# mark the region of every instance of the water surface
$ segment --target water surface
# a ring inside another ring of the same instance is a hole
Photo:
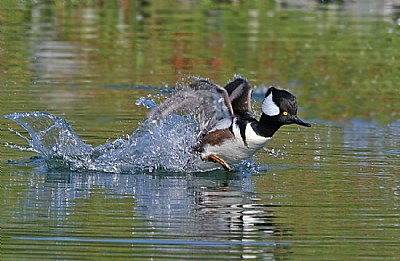
[[[321,5],[316,1],[180,1],[69,1],[50,3],[43,1],[3,1],[0,8],[0,115],[38,110],[65,118],[84,142],[94,147],[131,135],[150,111],[135,101],[151,98],[158,102],[186,75],[201,75],[223,85],[237,73],[246,77],[255,88],[254,97],[256,110],[264,94],[264,86],[280,85],[297,95],[300,117],[312,121],[313,128],[283,127],[272,140],[253,160],[241,165],[233,174],[220,171],[202,173],[168,172],[163,171],[113,174],[95,171],[76,171],[50,169],[37,153],[9,148],[6,144],[28,147],[27,142],[8,128],[14,129],[27,137],[26,132],[11,120],[0,117],[0,159],[2,260],[51,259],[191,259],[335,260],[398,259],[400,243],[400,106],[398,49],[400,35],[398,2],[394,1],[365,1],[361,4],[336,1]]]

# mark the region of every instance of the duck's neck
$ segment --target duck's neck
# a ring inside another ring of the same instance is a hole
[[[259,121],[253,127],[258,135],[260,135],[264,137],[272,137],[274,134],[283,124],[278,123],[277,121],[273,119],[274,118],[263,113]]]

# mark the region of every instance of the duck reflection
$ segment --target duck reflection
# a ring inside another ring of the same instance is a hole
[[[265,211],[264,206],[257,204],[257,199],[252,192],[239,191],[232,187],[236,185],[224,183],[216,187],[199,187],[194,191],[195,195],[194,199],[196,201],[194,213],[194,219],[200,221],[196,224],[205,225],[207,227],[201,227],[198,231],[208,231],[210,235],[214,236],[215,231],[229,231],[232,240],[254,240],[252,232],[264,232],[260,234],[264,238],[271,236],[274,232],[274,225],[271,221],[272,215]]]
[[[276,242],[283,229],[273,222],[273,213],[260,203],[254,190],[254,182],[250,175],[236,174],[223,172],[203,174],[179,175],[156,174],[116,175],[99,173],[50,173],[30,175],[30,188],[23,203],[14,214],[15,219],[23,218],[25,222],[34,223],[43,220],[51,220],[56,223],[57,231],[50,231],[49,237],[61,234],[74,238],[83,236],[72,231],[82,230],[86,227],[100,226],[95,230],[85,231],[84,235],[99,238],[129,238],[179,240],[183,242],[199,242],[200,246],[206,242],[210,244],[221,244],[227,247],[230,253],[240,254],[240,258],[272,258],[278,246],[281,252],[289,245]],[[157,243],[150,247],[158,249]]]

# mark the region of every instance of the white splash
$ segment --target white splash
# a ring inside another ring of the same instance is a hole
[[[198,124],[189,117],[174,115],[162,121],[154,122],[146,121],[131,135],[125,139],[120,138],[112,142],[108,142],[97,147],[93,147],[81,140],[69,124],[63,119],[54,115],[40,112],[12,113],[4,117],[16,122],[29,132],[30,139],[24,137],[32,148],[22,148],[15,145],[6,145],[10,147],[38,152],[43,155],[49,167],[54,168],[66,167],[74,171],[98,171],[116,173],[133,173],[139,171],[149,171],[164,170],[177,172],[187,170],[193,163],[193,156],[192,149],[197,140]],[[23,136],[16,131],[17,135]]]

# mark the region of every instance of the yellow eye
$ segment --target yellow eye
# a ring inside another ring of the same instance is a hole
[[[288,114],[288,112],[284,111],[283,114],[285,116],[289,115]]]

